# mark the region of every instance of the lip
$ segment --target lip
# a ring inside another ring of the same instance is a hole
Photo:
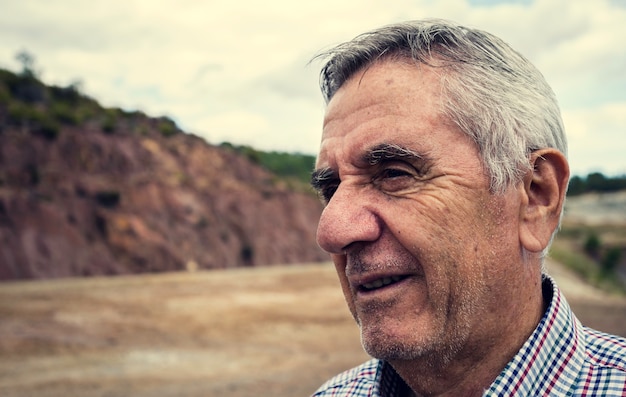
[[[373,273],[369,274],[354,276],[349,278],[350,285],[355,292],[360,295],[371,295],[391,290],[401,286],[413,275],[405,273]]]

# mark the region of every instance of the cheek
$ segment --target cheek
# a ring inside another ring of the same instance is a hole
[[[486,202],[482,197],[474,196],[473,199],[450,198],[446,200],[440,198],[426,197],[414,200],[410,204],[388,215],[388,219],[396,219],[393,229],[396,239],[419,260],[428,278],[432,277],[431,281],[442,279],[473,277],[478,277],[484,272],[483,266],[493,266],[494,260],[502,260],[502,252],[510,252],[511,241],[508,223],[513,220],[505,218],[501,203]]]
[[[459,245],[473,242],[467,210],[460,208],[451,199],[447,202],[439,198],[426,196],[417,198],[401,205],[390,211],[386,211],[388,224],[397,238],[405,248],[412,252],[423,252],[456,249],[460,248]]]

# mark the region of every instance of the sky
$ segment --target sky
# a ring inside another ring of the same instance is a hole
[[[169,116],[184,130],[204,138],[212,145],[227,141],[260,149],[316,154],[319,145],[324,105],[318,86],[318,74],[322,63],[309,61],[318,53],[368,30],[392,23],[419,18],[443,18],[496,34],[532,61],[542,72],[558,97],[569,141],[569,158],[573,174],[584,176],[591,172],[602,172],[607,175],[626,175],[626,0],[317,0],[313,1],[253,0],[208,1],[180,0],[0,0],[0,67],[18,72],[21,67],[15,55],[24,49],[35,56],[35,68],[43,82],[64,86],[80,81],[82,92],[100,101],[104,106],[143,111],[152,116]]]

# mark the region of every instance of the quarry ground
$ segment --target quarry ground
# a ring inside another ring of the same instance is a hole
[[[347,311],[332,264],[311,265],[187,273],[7,283],[0,284],[0,396],[83,396],[231,396],[235,397],[272,396],[278,397],[307,396],[329,377],[367,359],[360,346],[357,328]],[[607,295],[588,286],[558,264],[550,264],[549,268],[579,317],[585,324],[601,330],[626,336],[626,298]]]

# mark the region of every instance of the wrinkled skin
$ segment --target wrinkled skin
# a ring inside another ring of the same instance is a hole
[[[370,355],[389,361],[416,391],[445,386],[412,382],[423,367],[446,378],[446,382],[461,383],[478,361],[496,375],[514,354],[538,323],[543,311],[540,283],[539,247],[544,246],[544,231],[529,226],[528,213],[532,175],[503,194],[492,194],[476,145],[442,114],[438,72],[430,67],[383,61],[357,73],[341,87],[328,105],[314,182],[327,204],[319,222],[317,239],[320,246],[331,254],[349,307],[360,328],[363,346]],[[528,263],[522,248],[530,248],[535,263]]]

